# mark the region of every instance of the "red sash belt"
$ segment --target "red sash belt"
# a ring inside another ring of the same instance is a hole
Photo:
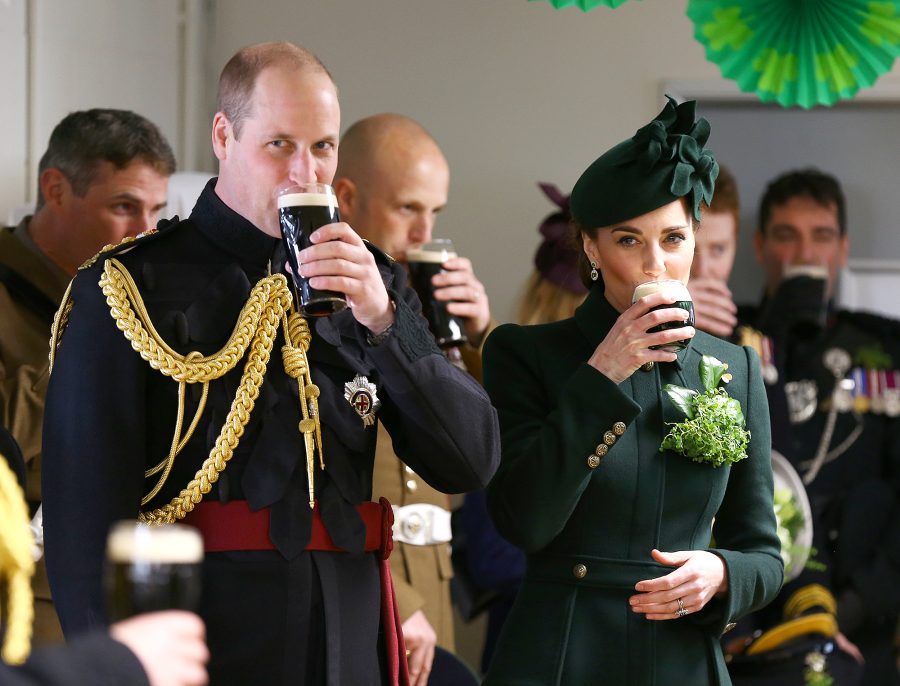
[[[393,547],[392,531],[393,511],[388,501],[382,497],[379,502],[364,502],[356,508],[366,526],[365,552],[378,552],[381,583],[381,617],[390,682],[394,686],[409,686],[408,667],[401,625],[388,559]],[[270,510],[266,508],[253,512],[245,500],[223,503],[216,501],[202,501],[185,517],[184,523],[197,527],[203,537],[205,552],[277,550],[269,537]],[[321,520],[318,502],[313,511],[310,541],[305,550],[318,551],[346,552],[335,544]]]

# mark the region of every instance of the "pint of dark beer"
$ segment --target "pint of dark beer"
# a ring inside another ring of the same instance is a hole
[[[113,526],[107,540],[106,568],[104,577],[109,621],[114,622],[142,613],[174,609],[196,611],[201,592],[201,568],[203,557],[203,540],[195,528],[178,524],[151,526],[133,521],[122,521]]]
[[[687,320],[680,320],[664,322],[648,330],[648,334],[671,329],[695,325],[695,316],[692,298],[686,286],[678,280],[663,280],[643,283],[637,286],[632,297],[632,303],[644,297],[660,291],[663,291],[675,298],[675,303],[656,306],[650,311],[672,307],[676,307],[686,310],[689,316]],[[688,346],[689,338],[670,343],[651,347],[651,349],[660,349],[670,352],[678,352]]]
[[[447,302],[438,300],[434,296],[434,288],[431,278],[443,270],[442,263],[457,256],[451,241],[447,239],[436,239],[419,247],[412,248],[407,251],[407,263],[412,285],[421,300],[424,314],[438,345],[443,348],[448,348],[462,345],[467,342],[461,318],[449,313],[447,309]]]
[[[285,188],[279,192],[278,201],[280,227],[285,246],[295,288],[295,295],[299,300],[298,307],[306,316],[325,316],[333,314],[346,308],[346,299],[342,293],[311,288],[308,278],[300,276],[298,253],[311,245],[310,235],[321,226],[340,221],[337,201],[332,187],[326,184],[310,183]]]

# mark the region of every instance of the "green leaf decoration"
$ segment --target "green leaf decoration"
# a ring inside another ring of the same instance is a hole
[[[676,407],[680,410],[690,419],[694,417],[694,407],[693,400],[699,394],[691,389],[671,384],[667,384],[664,389]]]
[[[746,458],[751,433],[745,429],[745,420],[740,403],[729,396],[723,388],[717,387],[720,380],[728,381],[731,376],[725,374],[728,365],[711,356],[703,356],[699,365],[700,376],[705,389],[702,393],[684,387],[668,384],[663,388],[670,399],[687,417],[684,421],[668,425],[670,429],[660,445],[660,451],[669,450],[683,455],[696,462],[709,464],[715,467],[731,464]]]
[[[557,9],[569,7],[577,7],[586,12],[597,7],[604,7],[617,8],[628,0],[546,0]],[[542,0],[529,0],[529,2],[536,2]]]
[[[710,391],[716,388],[729,366],[712,356],[703,355],[699,367],[699,372],[700,378],[705,390]]]
[[[785,107],[798,106],[808,108],[819,105],[830,106],[842,99],[852,98],[860,88],[871,87],[879,76],[890,70],[900,51],[900,0],[689,0],[687,14],[695,26],[695,38],[705,47],[707,59],[719,66],[724,77],[734,80],[743,91],[754,93],[764,102],[774,101]]]

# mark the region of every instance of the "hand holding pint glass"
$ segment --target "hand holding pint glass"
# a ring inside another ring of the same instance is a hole
[[[279,191],[278,202],[280,227],[295,288],[295,294],[299,299],[295,306],[307,316],[328,316],[347,308],[346,299],[342,293],[312,288],[308,279],[300,275],[299,252],[312,245],[310,235],[322,226],[340,221],[337,199],[331,186],[317,183],[309,183],[290,186]]]
[[[688,313],[688,318],[684,320],[677,320],[664,322],[648,330],[648,333],[654,333],[680,327],[694,326],[695,318],[692,298],[687,288],[681,281],[675,280],[650,281],[639,285],[635,289],[632,299],[633,303],[646,296],[662,291],[676,300],[674,303],[653,307],[650,311],[671,307],[681,308]],[[689,339],[682,339],[673,342],[649,347],[653,349],[663,350],[669,352],[678,352],[684,349],[689,343]]]
[[[152,526],[134,521],[123,521],[115,524],[108,535],[105,580],[107,602],[107,613],[111,623],[139,614],[173,609],[195,611],[200,599],[203,552],[203,541],[198,531],[191,527],[179,524]]]
[[[448,311],[446,301],[438,300],[435,296],[435,287],[432,280],[435,275],[443,271],[443,263],[457,256],[452,243],[449,239],[435,239],[420,246],[412,248],[407,252],[407,263],[412,285],[421,299],[423,311],[438,345],[442,348],[450,348],[465,344],[467,340],[462,319]]]

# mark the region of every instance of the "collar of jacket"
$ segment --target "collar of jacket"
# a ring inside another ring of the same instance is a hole
[[[594,349],[603,340],[618,318],[620,314],[608,301],[600,288],[592,288],[584,302],[576,310],[574,316],[575,321],[584,336]],[[674,364],[680,371],[694,343],[691,338],[686,348],[678,353]]]
[[[240,261],[258,266],[267,266],[280,240],[265,233],[248,220],[226,205],[215,192],[216,177],[207,183],[189,217],[204,236],[219,248],[235,257]],[[273,272],[281,271],[282,266],[273,264]]]

